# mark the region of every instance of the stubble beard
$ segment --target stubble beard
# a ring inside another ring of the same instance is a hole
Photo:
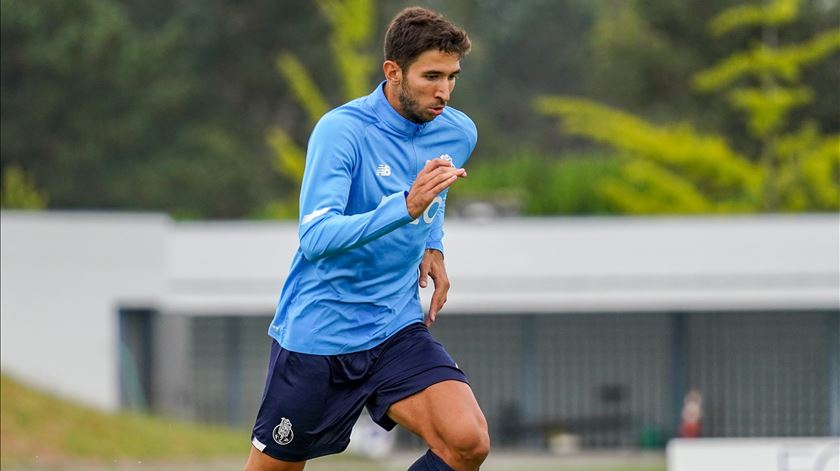
[[[400,86],[400,90],[398,98],[404,115],[408,120],[418,124],[422,124],[432,120],[435,116],[429,117],[424,117],[421,113],[419,102],[413,98],[405,82],[402,82]]]

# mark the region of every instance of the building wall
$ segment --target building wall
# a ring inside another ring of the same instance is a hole
[[[591,446],[633,443],[644,430],[674,430],[683,393],[696,386],[708,395],[707,430],[715,434],[840,432],[840,336],[837,214],[723,218],[583,218],[454,222],[447,227],[447,269],[455,282],[443,321],[434,330],[470,375],[495,431],[511,443],[536,444],[558,430],[580,431]],[[2,212],[2,327],[2,370],[48,390],[105,409],[148,405],[160,413],[249,426],[261,394],[269,343],[264,333],[297,243],[294,223],[210,223],[174,224],[162,215],[6,211]],[[781,425],[751,419],[759,409],[772,412]]]
[[[815,312],[747,314],[718,313],[688,316],[687,320],[688,342],[688,386],[702,391],[704,399],[704,431],[717,437],[808,436],[830,435],[831,378],[840,376],[837,362],[832,363],[833,348],[840,340],[840,333],[836,326],[837,313]]]
[[[723,437],[754,436],[820,436],[832,434],[831,411],[840,406],[832,397],[832,378],[840,375],[837,362],[830,361],[840,342],[840,312],[570,314],[546,315],[443,315],[432,331],[467,374],[488,420],[496,445],[543,447],[551,435],[562,432],[580,435],[586,447],[636,446],[650,436],[664,438],[675,434],[684,393],[695,388],[704,396],[703,435]],[[191,414],[195,419],[251,427],[261,398],[270,342],[265,332],[270,316],[201,316],[192,318],[192,388],[195,392]],[[401,442],[412,442],[404,433]]]
[[[0,307],[2,323],[0,327],[0,355],[3,372],[50,391],[103,409],[116,410],[120,404],[118,386],[118,312],[121,306],[152,306],[163,297],[166,284],[165,268],[167,253],[168,218],[156,215],[50,213],[50,214],[3,211],[0,226],[2,270],[0,274]]]
[[[555,315],[454,316],[445,320],[436,330],[436,335],[468,373],[490,424],[500,433],[496,438],[504,445],[541,445],[550,435],[563,432],[581,435],[586,446],[632,446],[645,428],[667,431],[671,424],[670,346],[668,316],[664,314],[565,314]]]

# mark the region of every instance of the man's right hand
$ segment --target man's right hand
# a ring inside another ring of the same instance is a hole
[[[427,207],[431,204],[435,197],[451,185],[459,178],[463,178],[467,176],[465,169],[453,167],[451,161],[440,158],[436,158],[428,161],[419,173],[406,198],[407,209],[412,219],[417,219]]]

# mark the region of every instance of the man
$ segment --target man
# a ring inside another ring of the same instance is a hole
[[[373,420],[388,431],[398,423],[425,440],[430,450],[408,469],[476,471],[490,450],[486,422],[462,371],[427,330],[445,303],[449,287],[441,240],[446,191],[456,180],[467,176],[462,167],[475,147],[478,132],[467,115],[446,106],[460,70],[460,59],[471,49],[467,34],[433,11],[411,7],[401,12],[391,23],[385,37],[384,82],[369,95],[350,102],[324,115],[311,134],[300,197],[299,248],[293,261],[268,335],[274,338],[263,400],[256,420],[247,471],[300,471],[308,459],[343,451],[349,443],[350,432],[363,407],[367,407]],[[435,284],[430,309],[424,319],[417,286],[425,287],[430,276]]]

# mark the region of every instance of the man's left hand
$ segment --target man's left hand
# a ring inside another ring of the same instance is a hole
[[[426,249],[423,259],[420,265],[420,271],[419,284],[421,288],[427,288],[427,278],[431,277],[434,284],[434,290],[429,311],[425,317],[424,322],[427,327],[431,326],[435,322],[437,314],[443,307],[446,302],[450,284],[446,271],[442,252],[434,249]]]

